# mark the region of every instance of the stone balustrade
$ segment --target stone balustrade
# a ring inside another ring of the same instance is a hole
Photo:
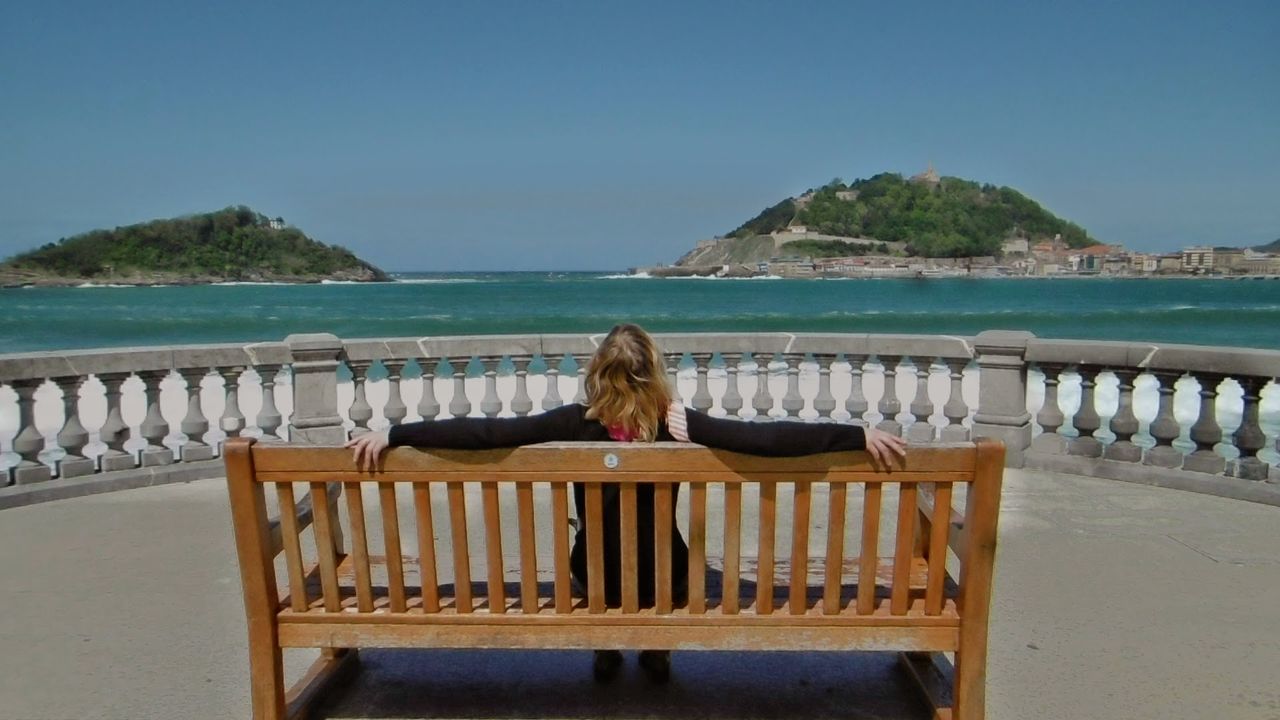
[[[1008,464],[1182,487],[1280,504],[1277,428],[1280,424],[1280,352],[1131,343],[1042,340],[1024,332],[989,331],[974,337],[844,334],[659,334],[673,391],[683,403],[718,416],[853,422],[874,426],[920,443],[996,436],[1007,442]],[[357,432],[413,420],[465,416],[522,416],[585,399],[585,366],[603,335],[531,335],[343,340],[328,334],[292,335],[283,342],[0,355],[0,467],[9,466],[0,479],[0,494],[40,499],[219,474],[216,458],[223,438],[245,433],[300,442],[336,443]]]

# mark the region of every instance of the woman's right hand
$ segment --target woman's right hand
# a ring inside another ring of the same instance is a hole
[[[368,469],[371,473],[375,470],[382,452],[389,446],[389,433],[385,431],[375,432],[371,431],[352,438],[344,446],[353,449],[353,459],[357,469]]]
[[[895,454],[899,458],[905,458],[906,450],[906,442],[902,438],[875,428],[867,427],[865,431],[865,439],[866,449],[878,463],[886,469],[890,469],[890,461]]]

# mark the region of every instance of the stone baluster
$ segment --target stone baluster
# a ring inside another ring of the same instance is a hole
[[[1068,442],[1066,437],[1060,434],[1059,430],[1065,421],[1065,417],[1059,405],[1059,393],[1060,377],[1065,365],[1054,363],[1040,363],[1039,368],[1044,376],[1044,402],[1036,416],[1036,422],[1042,427],[1042,433],[1033,439],[1031,449],[1040,453],[1060,455],[1066,454]]]
[[[1241,479],[1260,481],[1268,479],[1269,469],[1268,465],[1256,456],[1265,445],[1265,435],[1260,425],[1258,416],[1259,410],[1260,392],[1267,382],[1267,378],[1251,377],[1243,377],[1238,379],[1243,391],[1243,410],[1241,424],[1233,435],[1233,440],[1241,455],[1235,465],[1235,475]]]
[[[105,388],[108,413],[103,425],[99,430],[99,439],[108,447],[100,457],[100,472],[106,472],[134,468],[138,464],[133,454],[124,450],[129,428],[123,418],[121,409],[122,395],[121,388],[131,373],[125,372],[103,373],[98,376]]]
[[[799,365],[804,355],[789,353],[783,356],[787,367],[787,389],[782,401],[782,407],[788,417],[799,417],[800,413],[804,407],[804,399],[799,390]]]
[[[283,418],[276,404],[275,397],[275,385],[277,376],[282,366],[277,364],[255,365],[255,371],[259,374],[262,396],[262,404],[256,419],[256,425],[260,430],[264,439],[280,438],[277,433],[283,422]]]
[[[215,369],[223,379],[226,399],[223,413],[220,419],[220,427],[228,438],[239,436],[246,426],[246,419],[239,407],[239,383],[244,367],[233,366]]]
[[[137,373],[144,384],[147,409],[146,414],[140,426],[140,434],[148,443],[141,453],[141,465],[144,467],[170,464],[174,462],[174,455],[171,449],[164,446],[163,442],[169,431],[169,425],[161,413],[160,400],[161,391],[160,384],[170,374],[170,370],[151,370]]]
[[[1133,410],[1134,381],[1139,373],[1135,369],[1121,368],[1113,371],[1119,383],[1118,409],[1109,424],[1110,430],[1116,435],[1116,440],[1105,449],[1104,455],[1106,459],[1128,462],[1139,462],[1142,457],[1142,448],[1132,443],[1132,437],[1138,432],[1139,422]]]
[[[401,388],[402,371],[408,360],[402,359],[383,359],[382,363],[388,374],[388,398],[383,411],[383,416],[391,426],[400,424],[408,414],[408,409],[403,400]]]
[[[1103,450],[1102,441],[1092,436],[1101,426],[1101,419],[1096,409],[1095,396],[1096,380],[1101,368],[1089,365],[1079,365],[1076,370],[1081,379],[1081,404],[1073,419],[1073,426],[1079,433],[1078,437],[1071,439],[1067,450],[1070,455],[1090,457],[1101,457]]]
[[[179,373],[185,381],[188,399],[186,416],[180,421],[180,431],[188,438],[179,451],[182,462],[209,460],[214,457],[214,449],[203,440],[210,426],[202,407],[202,382],[208,373],[208,367],[179,369]],[[264,389],[268,379],[264,376]]]
[[[484,416],[490,418],[495,417],[502,411],[503,405],[497,391],[497,377],[499,366],[502,360],[502,356],[488,356],[480,359],[484,370],[484,394],[480,404],[480,409]]]
[[[744,404],[738,385],[739,366],[742,355],[738,353],[721,353],[725,365],[726,377],[726,389],[721,401],[721,405],[728,417],[738,417],[740,411]]]
[[[18,464],[11,470],[13,482],[17,484],[26,484],[47,481],[52,478],[52,470],[40,461],[38,457],[45,447],[45,439],[35,426],[34,393],[44,383],[43,379],[25,379],[12,381],[11,386],[18,396],[19,416],[19,432],[13,441],[12,448],[21,458]]]
[[[667,380],[673,401],[678,402],[683,402],[679,391],[678,382],[678,374],[679,366],[683,358],[683,353],[666,353],[664,357],[666,365]]]
[[[432,420],[439,414],[440,406],[435,394],[435,378],[439,368],[439,361],[433,362],[426,358],[418,359],[422,389],[422,393],[417,408],[418,415],[424,420]]]
[[[692,353],[696,368],[696,390],[691,400],[692,408],[705,412],[713,406],[713,399],[708,386],[708,367],[712,353]]]
[[[897,395],[897,369],[902,356],[890,355],[878,355],[883,369],[884,391],[878,406],[878,411],[882,416],[882,420],[877,424],[877,428],[894,435],[901,436],[903,428],[896,418],[901,409],[901,402]]]
[[[969,413],[969,409],[963,397],[963,373],[969,362],[968,358],[949,358],[944,360],[949,372],[950,382],[950,391],[948,399],[943,408],[943,415],[947,418],[949,423],[941,432],[941,441],[946,442],[957,442],[969,440],[969,431],[963,424]],[[1059,425],[1061,422],[1061,414],[1059,410]]]
[[[587,395],[586,390],[586,376],[588,363],[591,355],[573,355],[576,367],[577,388],[572,402],[578,404],[585,404]]]
[[[774,401],[770,391],[769,384],[770,373],[769,366],[773,358],[771,355],[753,353],[752,357],[756,365],[755,375],[757,383],[756,391],[752,400],[752,406],[756,412],[756,418],[767,419],[773,407]]]
[[[465,358],[456,358],[450,364],[453,370],[452,376],[453,380],[453,396],[448,406],[450,413],[453,417],[465,417],[470,414],[472,405],[465,391],[465,383],[470,357]]]
[[[1177,382],[1183,374],[1181,371],[1153,371],[1158,387],[1158,413],[1149,427],[1149,431],[1157,444],[1146,453],[1143,464],[1167,468],[1177,468],[1183,463],[1183,454],[1171,445],[1180,435],[1181,430],[1174,413],[1174,398]]]
[[[88,376],[71,376],[57,377],[53,379],[63,393],[64,411],[64,425],[56,436],[57,443],[66,453],[57,464],[59,478],[68,478],[92,474],[95,470],[95,461],[84,456],[84,449],[89,440],[89,433],[84,427],[79,417],[79,402],[81,389]]]
[[[850,421],[861,423],[865,421],[864,417],[869,408],[869,404],[865,396],[863,387],[864,373],[864,365],[868,359],[868,355],[858,354],[845,356],[850,365],[851,381],[850,393],[845,402],[845,409],[850,415]]]
[[[932,358],[912,357],[917,382],[914,396],[908,408],[914,419],[913,423],[907,430],[907,438],[912,442],[931,442],[936,439],[937,431],[929,420],[934,411],[934,404],[930,398],[928,389],[929,379],[932,369]]]
[[[511,359],[515,369],[516,390],[511,402],[511,409],[516,416],[526,416],[533,410],[533,403],[528,391],[527,384],[528,368],[531,362],[531,356],[516,356]]]
[[[559,389],[559,369],[560,359],[548,358],[544,356],[546,384],[546,391],[540,405],[545,412],[563,405]]]
[[[347,414],[354,425],[354,429],[369,430],[369,423],[373,415],[372,406],[368,403],[365,385],[368,371],[372,364],[370,360],[353,360],[348,359],[347,364],[352,374],[353,390],[353,401]]]
[[[1199,395],[1201,400],[1198,420],[1190,427],[1190,437],[1197,448],[1184,459],[1183,469],[1197,472],[1219,474],[1225,470],[1225,459],[1214,451],[1215,445],[1222,440],[1222,431],[1216,419],[1216,406],[1217,388],[1223,379],[1222,375],[1211,373],[1196,373],[1195,376],[1200,385]]]
[[[831,389],[831,365],[835,358],[835,354],[818,354],[814,357],[818,365],[819,388],[813,402],[814,409],[821,418],[830,418],[837,405],[836,401]]]

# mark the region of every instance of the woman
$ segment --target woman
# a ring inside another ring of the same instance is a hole
[[[458,418],[396,425],[388,431],[367,433],[349,440],[357,467],[373,468],[388,445],[465,449],[508,447],[552,441],[692,442],[719,449],[764,456],[792,456],[843,450],[867,450],[879,464],[887,465],[893,456],[905,455],[904,440],[876,429],[840,424],[807,424],[788,422],[751,423],[711,417],[673,401],[666,379],[662,354],[650,335],[634,324],[616,325],[597,349],[587,369],[586,405],[570,404],[539,415],[515,418]],[[621,604],[619,488],[613,484],[604,491],[605,582],[606,604],[615,607]],[[584,588],[587,584],[585,501],[583,485],[573,487],[579,525],[571,555],[572,574]],[[672,596],[683,601],[688,565],[688,550],[672,518]],[[654,544],[638,542],[639,599],[644,607],[654,604]],[[652,537],[654,525],[654,485],[642,484],[637,487],[637,529],[640,537]],[[669,675],[669,652],[643,651],[639,663],[654,681],[665,681]],[[612,680],[622,665],[622,656],[618,651],[596,651],[594,669],[597,681]]]

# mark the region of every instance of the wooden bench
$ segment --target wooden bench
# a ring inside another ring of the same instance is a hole
[[[327,681],[354,667],[358,647],[896,651],[935,707],[935,718],[983,718],[988,617],[1004,453],[997,441],[917,447],[891,472],[876,471],[866,453],[856,452],[780,459],[739,455],[686,444],[559,443],[489,451],[391,450],[377,473],[359,472],[343,448],[263,444],[237,437],[225,445],[227,476],[248,621],[254,717],[262,720],[303,715]],[[637,593],[636,542],[635,499],[638,482],[656,485],[656,607],[642,608]],[[607,607],[603,576],[602,500],[604,483],[618,483],[622,507],[622,604]],[[584,483],[590,580],[585,599],[574,596],[570,574],[570,483]],[[671,594],[670,511],[680,483],[677,519],[690,548],[687,602],[674,603]],[[282,673],[283,648],[320,648],[323,653],[303,679],[286,693]],[[338,513],[339,495],[345,495],[345,520]],[[269,505],[279,508],[279,520],[269,519]],[[954,669],[943,653],[956,653]]]

